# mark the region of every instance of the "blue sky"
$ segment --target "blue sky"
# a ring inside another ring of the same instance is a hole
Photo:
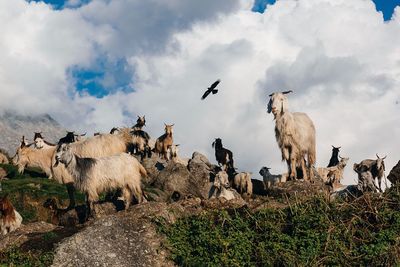
[[[129,86],[131,82],[130,78],[132,75],[126,67],[127,65],[125,59],[119,59],[115,62],[108,62],[107,57],[97,59],[94,67],[84,68],[77,66],[70,68],[69,73],[74,82],[73,86],[81,93],[88,93],[98,98],[101,98],[117,91],[121,91],[125,92],[133,90]],[[387,21],[391,19],[395,7],[400,5],[400,0],[372,0],[375,4],[377,10],[382,12],[384,20]],[[252,11],[262,13],[271,5],[275,4],[276,0],[255,0]],[[63,9],[68,1],[64,0],[30,0],[38,2],[42,1],[53,6],[56,9]],[[92,0],[80,0],[75,8],[81,6],[90,2]]]

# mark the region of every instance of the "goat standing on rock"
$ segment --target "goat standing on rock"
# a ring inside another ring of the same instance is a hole
[[[212,147],[215,148],[215,153],[216,159],[219,165],[223,167],[222,168],[225,172],[229,169],[234,169],[233,153],[229,150],[223,147],[221,138],[216,138],[214,142],[212,143]]]
[[[312,167],[315,163],[316,159],[316,153],[315,130],[314,124],[307,114],[298,112],[288,112],[288,99],[285,95],[293,91],[286,91],[281,93],[271,93],[268,105],[268,113],[273,113],[275,121],[275,135],[282,154],[282,160],[286,160],[288,167],[288,171],[290,179],[297,179],[296,167],[300,162],[304,180],[312,179]],[[306,169],[305,158],[306,154],[307,156],[308,165]],[[307,173],[311,174],[310,175],[309,179]]]
[[[173,128],[174,124],[170,125],[168,125],[164,123],[165,127],[165,133],[157,139],[155,145],[155,149],[154,147],[155,152],[159,154],[159,156],[163,156],[165,160],[168,160],[168,148],[173,145]]]

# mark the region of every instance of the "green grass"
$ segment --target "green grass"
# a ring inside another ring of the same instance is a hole
[[[14,247],[0,253],[0,267],[6,266],[25,267],[33,267],[50,266],[52,263],[54,255],[53,252],[45,252],[41,253],[39,252],[23,251],[16,247]]]
[[[382,197],[367,195],[350,203],[327,203],[324,198],[316,196],[302,201],[292,201],[287,208],[270,208],[253,212],[246,208],[230,210],[207,211],[198,216],[193,216],[182,218],[172,225],[167,224],[163,219],[156,220],[159,232],[167,237],[166,247],[170,250],[172,261],[181,266],[318,266],[322,265],[359,266],[389,266],[400,265],[400,197],[399,188],[393,188]]]

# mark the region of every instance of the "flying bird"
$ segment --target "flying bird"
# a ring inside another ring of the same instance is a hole
[[[203,95],[201,98],[201,100],[203,100],[212,92],[214,94],[215,94],[219,91],[216,89],[215,89],[218,84],[220,83],[220,79],[219,79],[213,83],[207,90]]]

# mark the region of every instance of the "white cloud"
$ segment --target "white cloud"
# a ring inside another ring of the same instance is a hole
[[[278,1],[263,14],[250,12],[250,1],[240,1],[240,6],[230,1],[167,1],[95,1],[79,8],[54,11],[44,4],[26,3],[22,1],[1,1],[0,6],[0,23],[5,26],[0,29],[0,61],[1,105],[6,108],[12,108],[18,100],[18,108],[29,112],[36,110],[53,114],[67,126],[83,131],[105,131],[113,126],[129,123],[131,118],[125,114],[145,114],[148,121],[147,131],[156,138],[163,133],[163,122],[175,124],[175,140],[182,145],[183,154],[188,155],[196,149],[214,159],[211,143],[215,137],[221,137],[225,146],[233,151],[236,164],[241,170],[251,170],[257,178],[259,168],[264,165],[272,166],[275,172],[285,171],[286,164],[280,162],[280,153],[274,137],[274,123],[271,115],[266,113],[267,95],[273,91],[291,89],[296,92],[288,98],[291,110],[307,112],[316,124],[318,164],[325,165],[329,162],[331,144],[342,146],[342,155],[352,158],[346,172],[346,183],[354,182],[355,176],[351,164],[366,158],[373,158],[376,153],[387,154],[387,171],[397,162],[400,128],[396,126],[400,118],[400,106],[394,103],[400,100],[400,46],[399,8],[391,22],[384,23],[372,2],[363,0],[345,1],[332,0]],[[101,99],[75,93],[66,71],[73,66],[92,66],[98,56],[104,54],[110,57],[125,58],[134,71],[132,81],[133,93],[117,93]],[[218,78],[222,80],[219,93],[200,102],[203,90]]]

